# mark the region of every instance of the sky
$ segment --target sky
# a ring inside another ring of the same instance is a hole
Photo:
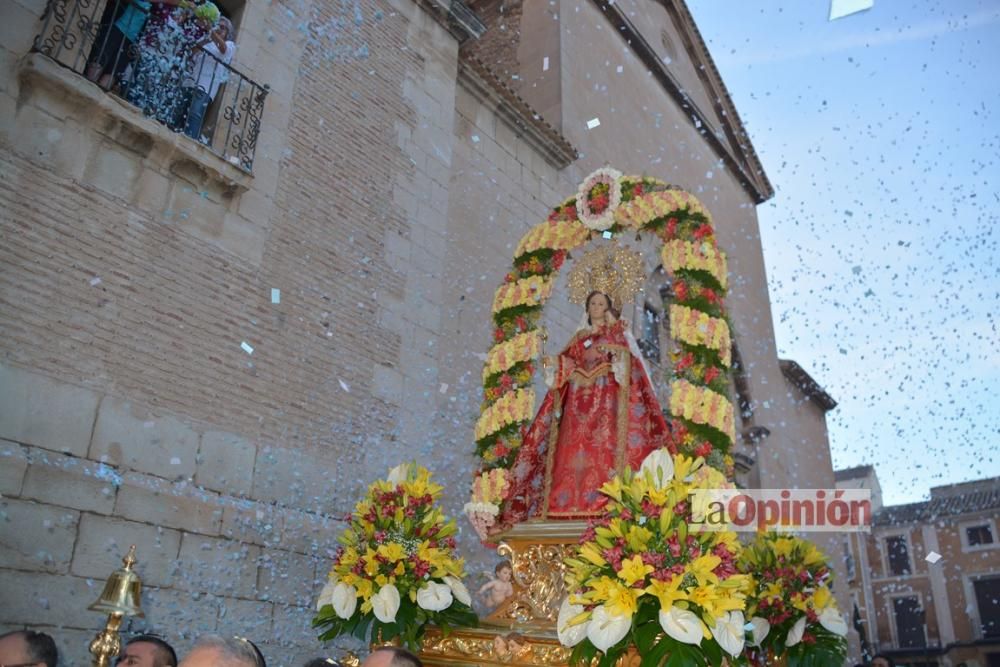
[[[925,500],[932,486],[1000,475],[1000,275],[997,225],[1000,203],[1000,0],[875,1],[873,9],[829,22],[830,0],[761,1],[687,0],[777,194],[758,209],[780,357],[797,360],[840,404],[828,417],[834,468],[874,464],[888,505]]]

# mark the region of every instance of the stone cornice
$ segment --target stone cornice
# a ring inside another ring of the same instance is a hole
[[[478,39],[485,32],[486,27],[474,12],[460,0],[415,0],[416,4],[426,10],[436,21],[450,32],[460,44],[471,38]]]
[[[641,33],[616,3],[605,0],[592,0],[653,76],[686,113],[693,124],[758,204],[770,199],[774,193],[727,90],[689,11],[682,0],[660,0],[680,30],[685,42],[685,47],[709,93],[709,97],[717,100],[717,111],[722,120],[725,139],[720,136],[713,119],[686,94],[681,84],[668,69]]]
[[[534,148],[546,162],[557,169],[563,169],[578,158],[577,151],[562,134],[546,121],[508,86],[501,81],[484,63],[474,56],[468,53],[460,55],[457,81],[483,104],[495,112],[500,119],[514,129],[518,136]]]

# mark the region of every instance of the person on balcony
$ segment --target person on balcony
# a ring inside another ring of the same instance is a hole
[[[175,123],[184,102],[181,83],[189,68],[193,47],[205,37],[219,19],[220,13],[217,6],[211,2],[195,4],[187,0],[154,0],[139,43],[140,53],[131,76],[126,97],[128,101],[138,107],[147,115],[175,129],[180,129]]]
[[[201,133],[207,109],[223,84],[228,80],[228,66],[232,61],[236,47],[233,41],[233,27],[231,21],[223,15],[209,34],[195,46],[195,54],[191,61],[191,66],[183,82],[183,95],[184,104],[180,110],[184,117],[177,120],[176,125],[183,126],[185,134],[197,141],[209,143],[209,139],[203,139]]]
[[[116,2],[109,2],[101,19],[100,28],[90,53],[86,75],[88,79],[96,83],[105,90],[109,90],[122,75],[134,58],[135,45],[147,19],[151,6],[147,0],[120,0]]]

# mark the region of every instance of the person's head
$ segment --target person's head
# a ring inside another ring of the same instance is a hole
[[[883,654],[879,654],[874,656],[871,663],[872,667],[896,667],[894,660],[890,657]]]
[[[600,291],[596,290],[590,293],[586,300],[586,308],[588,324],[592,325],[604,322],[606,313],[610,313],[617,320],[618,314],[613,307],[611,300],[607,295]]]
[[[138,635],[128,640],[116,664],[125,667],[177,667],[178,662],[175,651],[166,641],[154,635]]]
[[[513,572],[511,562],[505,560],[498,563],[495,568],[495,575],[500,579],[506,582],[511,581]]]
[[[383,647],[375,650],[363,661],[361,667],[423,667],[422,663],[418,657],[405,649],[393,647]]]
[[[228,638],[215,635],[206,635],[201,637],[181,663],[179,667],[266,667],[263,657],[255,645],[248,640],[241,638]]]
[[[7,633],[0,636],[0,665],[27,667],[56,667],[58,660],[58,652],[52,637],[44,633],[27,630],[20,630]]]
[[[230,19],[221,15],[213,30],[222,39],[231,41],[234,36],[234,28]]]

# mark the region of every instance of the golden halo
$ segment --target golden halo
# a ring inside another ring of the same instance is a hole
[[[623,303],[631,301],[646,280],[642,257],[640,253],[616,244],[608,244],[591,251],[575,263],[568,276],[569,299],[575,303],[583,304],[590,293],[596,290],[604,293],[610,297],[615,307],[620,308]]]

